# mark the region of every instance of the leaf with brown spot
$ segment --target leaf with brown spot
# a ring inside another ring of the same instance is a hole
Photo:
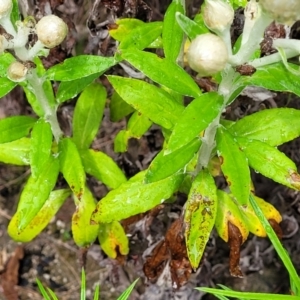
[[[216,188],[214,180],[207,170],[202,170],[196,177],[192,184],[192,185],[185,208],[184,222],[185,228],[185,238],[188,256],[191,264],[195,270],[198,266],[203,254],[212,229],[214,225],[217,212],[217,199]]]

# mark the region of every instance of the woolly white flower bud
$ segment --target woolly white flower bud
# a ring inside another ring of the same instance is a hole
[[[189,65],[193,70],[197,71],[199,76],[208,76],[213,75],[224,69],[228,59],[228,53],[227,48],[223,40],[219,37],[215,35],[210,33],[206,33],[198,36],[192,41],[187,53],[187,58]]]
[[[0,19],[9,15],[11,12],[13,5],[12,0],[1,0],[0,3]]]
[[[234,17],[234,11],[231,5],[221,0],[206,0],[203,12],[203,18],[206,25],[209,28],[213,31],[218,32],[222,32],[232,24]]]
[[[11,63],[7,71],[7,75],[9,79],[15,82],[20,82],[25,80],[27,75],[28,69],[25,65],[20,62],[16,61],[15,61]]]
[[[49,48],[53,48],[61,43],[65,38],[67,34],[68,30],[68,28],[65,22],[60,18],[54,15],[49,15],[44,17],[37,23],[36,27],[36,31],[38,38],[45,46]]]
[[[298,0],[260,0],[260,4],[263,10],[273,19],[279,22],[287,25],[291,25],[296,21],[300,19],[300,1]]]

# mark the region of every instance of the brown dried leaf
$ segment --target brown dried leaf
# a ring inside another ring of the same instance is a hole
[[[275,232],[279,240],[282,240],[283,233],[281,228],[279,224],[278,224],[276,220],[272,219],[270,219],[268,220],[271,226]]]
[[[147,258],[145,263],[143,269],[145,275],[149,280],[153,282],[156,281],[161,274],[165,266],[167,261],[170,257],[170,255],[165,241],[160,241],[153,250],[153,255]]]
[[[243,241],[242,236],[239,229],[234,225],[232,223],[228,222],[228,228],[229,238],[228,243],[230,248],[229,263],[229,268],[231,276],[242,278],[243,278],[243,275],[239,266],[240,254],[240,248],[242,244]]]
[[[18,293],[15,287],[18,283],[18,277],[19,271],[20,261],[24,256],[24,250],[22,246],[18,246],[15,250],[11,257],[8,260],[5,265],[5,269],[4,270],[0,275],[0,283],[4,294],[7,300],[18,300]]]

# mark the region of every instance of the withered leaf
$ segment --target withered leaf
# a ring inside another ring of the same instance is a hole
[[[239,229],[234,225],[232,223],[228,222],[228,226],[229,238],[228,243],[230,248],[229,263],[229,268],[231,276],[236,277],[243,278],[243,275],[239,266],[240,254],[240,248],[242,244],[243,241],[242,236]]]

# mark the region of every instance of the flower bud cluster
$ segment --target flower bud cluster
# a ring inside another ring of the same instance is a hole
[[[298,0],[260,0],[260,4],[264,12],[269,15],[272,19],[278,21],[276,22],[282,23],[287,25],[291,25],[296,21],[300,19],[300,1]]]
[[[37,56],[42,55],[44,56],[48,54],[50,49],[60,44],[65,38],[68,32],[68,27],[62,19],[54,15],[45,16],[36,24],[35,20],[31,17],[27,17],[23,22],[19,21],[14,24],[13,25],[10,19],[10,15],[13,8],[13,4],[12,0],[0,0],[0,24],[7,33],[0,35],[0,54],[4,52],[7,49],[14,50],[15,57],[20,61],[32,61]],[[30,48],[28,48],[28,39],[30,34],[37,33],[38,41]],[[16,64],[10,71],[14,74],[15,67],[19,64],[19,72],[21,67],[19,63]],[[14,75],[9,78],[15,78]],[[13,26],[15,25],[17,29]]]

